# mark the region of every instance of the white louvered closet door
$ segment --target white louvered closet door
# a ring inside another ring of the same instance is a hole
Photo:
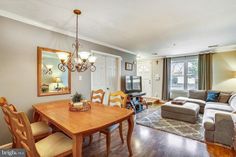
[[[118,59],[114,57],[110,56],[101,55],[99,54],[95,54],[96,58],[97,56],[96,65],[96,71],[92,73],[92,90],[102,89],[106,92],[105,95],[104,100],[104,104],[108,104],[108,97],[110,92],[113,92],[118,90]]]

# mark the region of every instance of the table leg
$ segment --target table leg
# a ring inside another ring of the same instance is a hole
[[[128,120],[128,131],[127,140],[127,144],[130,156],[132,156],[131,140],[131,139],[134,126],[134,117],[135,116],[131,115]]]
[[[36,122],[40,121],[40,114],[35,110],[33,110],[33,121]]]
[[[82,148],[83,138],[81,134],[77,134],[79,135],[74,135],[73,138],[73,146],[72,150],[73,154],[73,157],[82,157]]]

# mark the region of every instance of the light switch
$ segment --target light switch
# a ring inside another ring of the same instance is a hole
[[[79,81],[83,80],[82,79],[82,76],[79,76]]]

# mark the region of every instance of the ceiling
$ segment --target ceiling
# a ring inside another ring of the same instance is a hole
[[[150,0],[146,1],[142,0],[54,0],[0,0],[0,15],[18,19],[33,24],[68,34],[74,34],[75,30],[75,16],[72,11],[77,7],[83,12],[79,19],[79,29],[80,37],[84,39],[137,54],[145,55],[149,54],[156,53],[160,56],[178,55],[182,54],[193,53],[206,50],[209,45],[217,45],[224,46],[236,44],[236,0]]]

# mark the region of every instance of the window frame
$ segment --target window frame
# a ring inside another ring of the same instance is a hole
[[[196,55],[192,56],[180,57],[171,58],[170,67],[170,91],[174,90],[187,91],[192,89],[188,89],[189,84],[189,80],[188,79],[190,75],[188,74],[189,70],[188,64],[192,61],[197,60],[197,69],[196,78],[200,77],[198,76],[199,74],[198,75],[199,69],[199,57]],[[184,63],[184,72],[183,76],[184,78],[183,89],[173,89],[172,82],[172,65],[174,62],[177,63]],[[199,81],[199,79],[195,88],[196,91],[198,89]]]

